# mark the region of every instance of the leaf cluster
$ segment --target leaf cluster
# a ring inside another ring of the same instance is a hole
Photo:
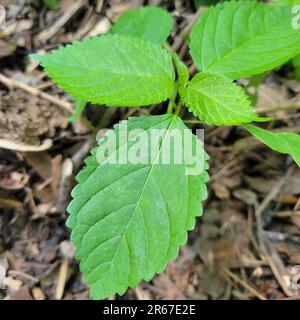
[[[149,136],[151,128],[165,129],[165,135],[155,156],[159,158],[172,129],[183,131],[187,128],[179,116],[181,108],[185,105],[201,122],[211,125],[224,126],[240,125],[261,141],[277,152],[289,154],[300,167],[300,137],[293,133],[284,132],[278,133],[268,131],[250,123],[272,120],[256,114],[246,93],[234,80],[260,74],[283,64],[300,53],[300,33],[291,26],[291,9],[286,5],[276,5],[247,0],[225,2],[207,9],[194,26],[190,36],[189,49],[199,72],[190,79],[188,68],[170,48],[166,43],[173,26],[173,20],[169,13],[158,7],[144,7],[128,11],[119,19],[106,35],[78,41],[43,56],[32,56],[40,61],[51,78],[62,88],[80,102],[78,111],[82,109],[85,101],[112,106],[136,107],[157,104],[169,100],[168,114],[164,115],[129,119],[126,123],[130,129],[142,129]],[[72,192],[73,200],[67,209],[70,214],[67,224],[72,230],[72,240],[77,246],[76,256],[81,262],[80,266],[86,281],[91,287],[91,296],[99,300],[117,293],[122,295],[127,288],[137,286],[141,279],[150,280],[155,274],[164,271],[168,261],[176,258],[180,246],[186,242],[188,230],[193,229],[195,218],[202,213],[201,201],[206,198],[207,164],[208,157],[203,149],[204,169],[197,175],[186,175],[187,163],[179,165],[164,165],[159,163],[115,165],[106,162],[98,163],[96,147],[85,161],[86,166],[77,176],[78,184]],[[134,138],[110,147],[113,151],[130,146]],[[194,146],[200,143],[190,131]],[[114,132],[120,132],[120,125],[115,125]]]

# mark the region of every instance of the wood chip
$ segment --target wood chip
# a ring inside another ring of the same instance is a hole
[[[40,288],[36,287],[35,287],[33,288],[32,289],[32,294],[35,300],[45,300],[46,298],[44,293]]]

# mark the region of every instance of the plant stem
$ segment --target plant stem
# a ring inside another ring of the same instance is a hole
[[[179,83],[175,82],[175,85],[173,93],[169,101],[168,108],[167,107],[167,112],[168,114],[172,114],[175,106],[176,111],[175,111],[177,115],[177,106],[175,102],[178,92],[178,84]],[[163,46],[171,55],[173,61],[173,56],[175,53],[172,49],[170,45],[166,42],[165,42]],[[175,69],[175,64],[174,67]]]
[[[176,109],[175,114],[178,116],[181,110],[182,104],[180,101],[179,102],[176,106]]]
[[[175,114],[178,116],[180,112],[182,105],[182,104],[179,100],[179,102],[177,105],[175,102],[178,92],[178,88],[179,86],[178,79],[175,84],[175,88],[172,96],[170,99],[168,107],[167,113],[173,113],[174,106],[175,108]],[[163,46],[171,55],[172,57],[174,68],[175,69],[177,74],[177,79],[178,77],[178,72],[179,74],[177,67],[176,60],[180,58],[178,56],[177,54],[167,42],[165,42]]]
[[[85,108],[86,104],[86,102],[77,100],[76,102],[75,100],[75,109],[72,115],[68,118],[71,123],[75,123],[81,116],[82,113]]]
[[[184,123],[191,124],[203,124],[203,122],[195,119],[196,120],[183,120]]]
[[[174,53],[174,52],[171,46],[166,42],[163,44],[163,46],[167,51],[173,55]]]
[[[174,90],[172,95],[169,101],[168,108],[167,107],[167,112],[168,114],[172,114],[173,112],[174,106],[176,105],[175,102],[178,90],[178,86],[177,83],[175,83]]]

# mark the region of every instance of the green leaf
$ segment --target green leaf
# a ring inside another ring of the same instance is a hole
[[[298,4],[300,4],[300,0],[275,0],[275,3],[279,5],[288,6],[292,7]]]
[[[116,294],[124,294],[128,287],[136,287],[142,279],[149,281],[155,274],[163,271],[166,267],[168,261],[177,258],[179,247],[187,241],[187,231],[193,228],[195,223],[195,217],[202,213],[201,201],[205,199],[207,195],[205,183],[208,179],[206,161],[208,156],[204,153],[202,142],[188,130],[189,137],[193,143],[193,147],[200,146],[202,163],[201,170],[195,175],[186,175],[188,166],[186,160],[179,164],[163,164],[158,160],[167,149],[167,142],[171,137],[175,129],[181,132],[187,129],[179,117],[172,115],[132,118],[115,126],[115,130],[109,132],[107,138],[114,133],[125,133],[123,125],[127,123],[127,129],[129,133],[136,129],[144,129],[135,133],[127,140],[110,145],[111,151],[109,158],[126,150],[130,150],[143,134],[149,138],[153,129],[160,129],[164,131],[155,153],[146,151],[146,159],[151,156],[154,161],[150,164],[110,164],[108,160],[98,163],[96,157],[100,147],[93,149],[90,156],[86,160],[86,166],[77,176],[78,185],[72,191],[73,200],[67,209],[70,214],[67,225],[73,229],[71,238],[77,247],[76,256],[80,261],[80,267],[84,275],[85,282],[91,286],[91,296],[95,299],[102,299]],[[175,146],[171,144],[169,151],[176,151]],[[100,140],[100,146],[109,140]]]
[[[292,59],[292,63],[294,68],[295,78],[298,80],[300,80],[300,55],[296,56],[296,57]]]
[[[189,71],[187,67],[180,59],[176,53],[173,53],[172,55],[176,68],[178,80],[179,84],[184,87],[188,83],[189,79]]]
[[[44,3],[48,8],[53,9],[57,7],[59,3],[59,0],[43,0]]]
[[[268,131],[258,127],[251,125],[244,125],[243,127],[254,136],[263,143],[275,151],[280,152],[278,153],[288,154],[292,157],[300,168],[300,136],[294,133],[288,132],[274,132]]]
[[[294,68],[295,79],[300,80],[300,55],[296,55],[291,61]],[[300,5],[300,0],[278,0],[274,2],[278,5],[281,5],[288,6],[292,8],[297,5]],[[299,10],[294,13],[294,14],[298,13],[299,16],[300,11],[300,10]]]
[[[198,8],[201,6],[207,6],[211,5],[216,4],[220,1],[218,0],[194,0],[195,7]]]
[[[300,52],[300,31],[292,28],[292,17],[291,8],[266,4],[253,1],[233,1],[231,2],[225,2],[209,9],[202,15],[192,31],[190,48],[193,59],[199,69],[200,70],[223,74],[232,79],[236,79],[262,73],[266,71],[281,65]]]
[[[187,67],[181,60],[177,54],[178,53],[174,52],[172,48],[166,43],[165,42],[164,46],[166,50],[170,53],[173,59],[174,65],[176,69],[177,78],[179,85],[183,86],[183,87],[188,83],[189,79],[189,71]]]
[[[75,123],[80,117],[85,108],[86,104],[86,102],[80,101],[76,100],[78,101],[75,101],[75,109],[73,113],[69,118],[69,120],[71,123]]]
[[[271,119],[269,118],[262,118],[256,115],[253,111],[247,96],[242,89],[230,80],[219,75],[202,72],[195,75],[186,88],[179,88],[182,101],[186,104],[190,111],[201,120],[208,124],[223,125],[236,125],[244,123],[248,123],[254,121],[266,121]]]
[[[162,45],[165,41],[169,35],[172,29],[173,25],[173,21],[171,16],[168,12],[161,8],[157,7],[143,7],[139,8],[132,9],[123,14],[111,28],[108,33],[127,35],[140,38],[149,41]]]
[[[105,35],[105,36],[86,39],[82,42],[77,42],[43,56],[32,56],[40,61],[47,72],[59,86],[78,100],[112,106],[137,106],[148,105],[164,101],[172,95],[174,86],[174,78],[175,78],[171,55],[158,45],[135,38],[119,35]]]

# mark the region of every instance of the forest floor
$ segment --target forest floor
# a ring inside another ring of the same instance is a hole
[[[166,105],[162,104],[140,109],[132,108],[107,108],[103,106],[89,105],[84,112],[82,118],[73,125],[68,119],[73,108],[72,100],[48,78],[38,63],[28,60],[28,54],[34,52],[42,53],[84,37],[104,34],[118,17],[129,8],[145,4],[165,6],[174,16],[175,27],[169,41],[189,67],[191,74],[197,72],[188,53],[187,44],[184,40],[198,16],[202,14],[203,8],[197,9],[192,1],[134,0],[130,1],[112,0],[77,1],[61,0],[57,9],[49,10],[40,1],[2,0],[7,9],[7,24],[0,37],[0,299],[89,299],[88,289],[84,283],[77,262],[74,258],[74,249],[69,240],[70,231],[65,225],[67,214],[65,209],[70,200],[70,191],[75,183],[74,177],[82,165],[87,153],[95,143],[94,134],[98,129],[109,128],[122,119],[147,113],[162,114],[166,109]],[[196,227],[189,235],[188,244],[181,249],[179,257],[174,261],[169,263],[168,268],[149,283],[143,282],[135,289],[131,289],[122,297],[115,296],[110,299],[294,299],[300,298],[300,291],[291,289],[291,284],[299,278],[300,256],[300,171],[289,157],[275,153],[256,141],[240,128],[205,126],[205,147],[210,156],[210,170],[209,195],[204,204],[204,216],[198,219]],[[271,72],[260,79],[239,81],[255,100],[255,109],[269,116],[275,116],[278,120],[271,122],[270,127],[280,129],[286,127],[291,131],[300,132],[300,83],[293,79],[292,68],[286,64],[281,69]],[[201,125],[190,125],[193,130]],[[185,118],[192,118],[187,111]]]

